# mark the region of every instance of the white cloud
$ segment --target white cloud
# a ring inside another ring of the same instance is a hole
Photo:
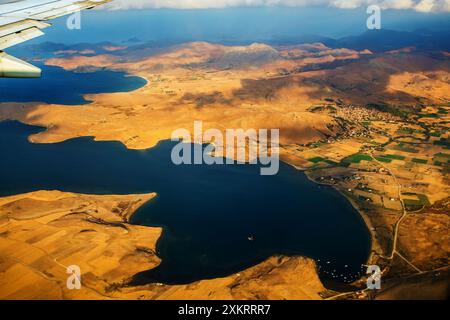
[[[197,9],[216,8],[239,7],[264,6],[310,6],[319,5],[330,6],[345,9],[352,9],[373,4],[377,4],[384,9],[410,9],[422,12],[450,12],[450,0],[114,0],[107,8],[114,9],[169,8],[184,9]]]

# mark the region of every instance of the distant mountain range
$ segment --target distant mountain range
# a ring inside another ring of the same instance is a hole
[[[347,48],[361,51],[367,49],[376,53],[400,49],[407,47],[415,47],[420,50],[450,50],[450,30],[444,31],[432,31],[423,29],[410,32],[383,29],[379,30],[373,30],[367,31],[360,35],[335,39],[314,35],[303,35],[296,37],[285,38],[281,37],[267,42],[273,45],[298,44],[309,43],[322,43],[331,48]]]
[[[382,52],[400,49],[407,47],[415,47],[420,50],[450,50],[450,31],[437,32],[426,30],[419,30],[412,32],[406,32],[389,30],[380,30],[368,31],[358,36],[342,38],[343,39],[326,41],[324,43],[330,47],[341,47],[359,50],[369,49],[373,52]]]
[[[336,39],[329,38],[316,35],[303,35],[296,37],[285,38],[281,37],[272,40],[256,39],[255,42],[264,43],[274,46],[281,45],[289,45],[311,43],[321,43],[330,48],[346,48],[361,51],[367,49],[375,53],[380,53],[409,47],[413,47],[417,50],[422,51],[450,51],[450,30],[446,31],[442,31],[418,30],[413,32],[409,32],[389,30],[377,30],[367,31],[361,35]],[[97,43],[96,44],[84,43],[73,45],[67,45],[48,42],[25,46],[20,46],[14,49],[16,55],[30,58],[30,53],[38,55],[42,58],[52,55],[56,52],[72,51],[73,50],[79,51],[94,50],[96,55],[110,52],[107,48],[117,45],[109,42]],[[139,43],[134,43],[126,42],[130,46],[151,52],[167,46],[175,45],[175,43],[165,43],[159,44],[152,42],[143,42]],[[226,45],[247,44],[245,43],[237,43],[227,42]],[[115,54],[127,54],[128,50],[124,50]]]

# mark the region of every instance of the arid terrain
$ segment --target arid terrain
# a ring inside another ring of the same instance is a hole
[[[148,50],[144,47],[109,46],[100,52],[68,50],[59,52],[59,57],[47,60],[46,64],[80,72],[102,69],[119,70],[145,78],[148,82],[144,88],[128,93],[97,94],[86,96],[93,103],[77,106],[52,105],[41,103],[0,103],[0,120],[18,120],[27,124],[44,126],[47,130],[29,138],[32,143],[54,143],[77,137],[92,136],[97,140],[118,140],[131,149],[153,148],[159,141],[170,139],[173,131],[180,128],[191,130],[195,120],[202,120],[205,128],[280,129],[280,159],[304,171],[315,182],[334,186],[358,208],[372,234],[372,253],[369,264],[381,265],[386,286],[380,291],[365,290],[365,278],[353,284],[354,290],[339,293],[326,289],[320,281],[313,261],[300,257],[273,257],[261,264],[226,278],[202,281],[180,287],[158,284],[132,288],[126,284],[134,274],[155,267],[159,262],[154,250],[161,230],[130,225],[129,218],[138,207],[155,195],[101,196],[66,194],[52,190],[0,198],[0,298],[51,298],[234,299],[366,299],[447,298],[449,293],[450,215],[450,186],[449,181],[450,149],[450,65],[448,52],[424,52],[413,48],[375,53],[370,51],[328,47],[320,43],[284,46],[257,44],[246,46],[228,46],[197,42],[160,49]],[[84,262],[83,291],[65,291],[66,268],[75,257]]]
[[[166,286],[158,284],[139,287],[127,287],[126,284],[135,273],[156,267],[160,261],[155,252],[156,243],[161,233],[161,229],[129,225],[128,220],[137,208],[153,198],[156,194],[119,196],[96,196],[66,193],[54,191],[42,191],[33,193],[3,198],[0,201],[0,299],[210,299],[318,299],[324,288],[315,272],[315,265],[313,261],[299,257],[274,257],[259,265],[227,278],[203,281],[181,286]],[[75,262],[83,271],[81,278],[82,286],[80,290],[68,290],[66,284],[66,269]]]

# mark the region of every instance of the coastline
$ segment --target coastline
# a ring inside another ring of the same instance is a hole
[[[342,196],[346,198],[352,206],[358,213],[365,225],[370,236],[370,251],[367,259],[366,264],[371,264],[374,258],[377,251],[377,247],[382,248],[376,236],[376,232],[374,227],[372,223],[365,213],[363,209],[353,199],[347,195],[340,189],[334,185],[326,184],[328,183],[319,182],[312,178],[309,173],[308,169],[292,164],[287,161],[283,161],[283,162],[304,173],[308,180],[316,184],[332,188],[338,192]],[[364,278],[362,278],[353,282],[356,283]]]
[[[376,246],[381,247],[376,237],[376,233],[372,223],[365,213],[363,209],[358,205],[356,201],[347,195],[340,189],[334,185],[319,182],[313,179],[309,174],[308,170],[303,168],[299,168],[295,166],[294,167],[301,171],[305,173],[306,177],[312,182],[317,184],[333,188],[335,190],[341,195],[346,198],[353,207],[359,214],[363,220],[370,235],[371,245],[370,249],[370,253],[367,261],[368,263],[372,261],[373,256],[376,251]]]
[[[347,199],[353,207],[359,214],[365,223],[367,230],[369,231],[371,243],[370,254],[368,260],[369,263],[373,257],[373,253],[376,252],[376,245],[381,246],[376,238],[376,234],[373,226],[371,221],[367,217],[363,209],[361,209],[355,201],[347,195],[334,185],[316,181],[309,174],[309,170],[305,168],[295,165],[287,161],[281,160],[285,163],[291,166],[297,170],[303,172],[308,179],[310,181],[318,185],[330,187],[334,189],[341,195]]]

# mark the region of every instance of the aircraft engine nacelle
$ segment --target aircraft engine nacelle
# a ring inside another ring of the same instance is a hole
[[[41,77],[42,71],[38,68],[26,62],[9,55],[4,52],[0,52],[0,78],[37,78]]]

